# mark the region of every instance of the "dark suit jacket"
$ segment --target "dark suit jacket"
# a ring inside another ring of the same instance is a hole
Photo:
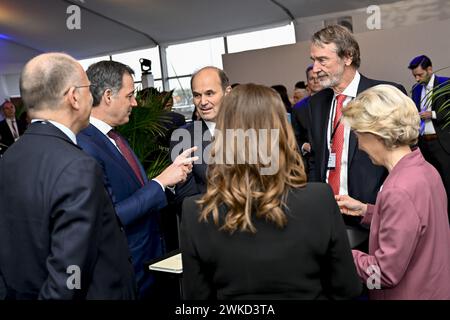
[[[446,152],[450,154],[450,124],[444,128],[444,125],[448,122],[450,118],[445,116],[449,109],[444,110],[439,112],[440,107],[444,105],[445,103],[449,103],[450,99],[450,94],[445,94],[447,95],[443,95],[438,99],[432,99],[431,109],[436,112],[436,119],[431,119],[440,143],[442,147]],[[415,103],[420,113],[421,99],[422,85],[414,85],[412,91],[412,99]],[[436,90],[438,86],[450,85],[450,78],[442,77],[435,75],[435,80],[433,86],[434,90]]]
[[[305,142],[309,142],[308,135],[309,119],[309,115],[308,108],[310,96],[307,96],[293,106],[292,114],[292,124],[298,145],[300,151],[302,146]]]
[[[195,201],[199,199],[199,195],[186,199],[183,205],[183,215],[181,231],[181,247],[183,262],[184,299],[348,299],[357,296],[361,290],[361,285],[356,272],[343,221],[330,187],[322,183],[310,183],[305,188],[291,189],[286,202],[287,227],[281,229],[263,219],[252,218],[257,231],[255,234],[237,231],[231,235],[218,229],[211,217],[207,223],[198,221],[200,211]],[[224,208],[219,208],[220,223],[224,221],[225,212]]]
[[[14,138],[12,133],[6,121],[6,119],[5,119],[1,121],[0,122],[0,143],[5,145],[8,146],[12,145],[14,142]],[[22,135],[26,129],[27,125],[22,121],[16,119],[16,123],[18,128],[19,134],[20,135]],[[4,153],[5,152],[7,148],[0,145],[1,151],[0,149],[0,154]]]
[[[108,138],[91,124],[77,135],[78,143],[84,151],[95,158],[103,170],[105,186],[109,193],[120,220],[124,225],[129,247],[131,252],[140,294],[143,295],[151,285],[154,279],[144,269],[144,262],[160,257],[163,253],[163,246],[159,226],[159,219],[158,210],[166,206],[167,202],[165,194],[160,185],[154,181],[149,182],[142,167],[140,169],[146,185],[142,186],[126,160]]]
[[[2,246],[0,253],[0,266],[8,291],[8,299],[130,299],[135,297],[135,287],[134,276],[125,237],[121,231],[111,202],[102,182],[102,172],[97,163],[83,152],[63,133],[50,123],[33,123],[25,133],[8,151],[0,161],[0,242]],[[70,266],[79,266],[81,273],[81,289],[68,289],[66,281],[70,283]]]
[[[177,185],[175,189],[175,195],[174,199],[175,203],[181,203],[185,197],[205,192],[207,181],[206,174],[208,165],[207,163],[211,146],[211,140],[212,138],[209,129],[204,121],[194,121],[174,132],[171,139],[171,149],[170,154],[174,153],[173,158],[190,147],[197,146],[198,150],[191,156],[199,156],[199,159],[193,165],[192,171],[188,176],[185,182]]]
[[[325,182],[329,151],[327,145],[327,130],[332,99],[333,99],[333,89],[329,88],[321,91],[310,98],[308,108],[310,120],[309,134],[312,150],[309,165],[309,174],[308,176],[311,181],[318,181]],[[380,166],[374,166],[365,152],[358,149],[355,133],[351,132],[349,141],[348,166],[348,191],[350,196],[366,203],[375,203],[377,193],[384,180],[387,175],[386,169]],[[381,84],[390,84],[395,86],[406,94],[406,90],[401,85],[389,82],[369,79],[361,75],[360,81],[357,92],[358,94],[371,87]]]

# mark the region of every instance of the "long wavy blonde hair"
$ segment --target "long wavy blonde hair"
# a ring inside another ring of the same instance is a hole
[[[283,209],[290,188],[297,188],[306,185],[306,176],[302,160],[297,150],[297,145],[291,125],[288,123],[284,105],[277,92],[265,86],[252,84],[244,84],[236,87],[224,99],[216,119],[216,129],[210,157],[213,162],[208,168],[207,177],[207,191],[198,202],[201,209],[199,221],[207,222],[210,215],[217,226],[231,234],[237,230],[255,233],[256,229],[252,221],[254,217],[271,222],[281,228],[286,225],[287,219]],[[256,132],[252,139],[247,136],[240,145],[236,142],[239,138],[236,134],[229,136],[229,131],[233,133]],[[222,205],[227,211],[223,220],[219,222],[219,209]],[[270,174],[261,173],[270,166],[275,167],[275,171]],[[220,163],[217,159],[226,159],[225,163]],[[271,154],[268,162],[267,151]]]

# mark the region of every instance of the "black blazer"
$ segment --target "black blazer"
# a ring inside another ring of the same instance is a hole
[[[33,123],[21,138],[11,146],[0,161],[0,242],[2,246],[0,253],[0,268],[7,287],[7,298],[14,299],[130,299],[135,297],[135,286],[133,269],[129,259],[129,253],[125,237],[121,231],[110,199],[103,185],[103,173],[96,161],[81,150],[63,133],[50,123]],[[71,275],[69,266],[79,266],[81,276],[81,289],[69,289],[66,282]]]
[[[311,155],[309,159],[309,176],[310,181],[318,181],[325,182],[329,151],[327,145],[327,131],[332,99],[334,93],[330,87],[319,92],[310,98],[308,108],[310,125],[308,129],[308,133],[312,149]],[[365,152],[358,149],[356,136],[352,131],[350,133],[348,156],[348,191],[350,196],[366,203],[375,203],[377,193],[387,175],[387,170],[380,166],[374,166]],[[358,94],[371,87],[381,84],[388,84],[393,85],[406,94],[406,91],[403,86],[395,83],[370,79],[361,75],[360,81],[357,92]]]
[[[330,187],[322,183],[312,183],[303,188],[291,190],[288,196],[286,213],[288,221],[286,227],[281,229],[263,219],[252,218],[257,230],[256,234],[245,233],[237,231],[231,235],[218,229],[211,219],[206,223],[198,221],[199,209],[195,202],[199,199],[199,195],[186,199],[183,204],[183,215],[181,229],[181,248],[183,260],[183,286],[185,299],[346,299],[357,297],[362,288],[356,272],[343,221]],[[223,221],[225,210],[221,208],[219,221]]]
[[[174,153],[173,157],[179,154],[183,151],[194,146],[198,146],[198,150],[191,156],[199,156],[199,159],[193,165],[192,172],[187,177],[186,181],[177,185],[175,189],[175,196],[171,200],[177,203],[181,203],[185,197],[205,192],[207,181],[206,174],[207,172],[209,155],[211,146],[212,137],[206,123],[203,121],[194,121],[179,129],[174,131],[171,138],[171,143],[170,154]]]

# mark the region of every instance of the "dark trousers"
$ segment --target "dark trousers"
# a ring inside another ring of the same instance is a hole
[[[450,220],[450,169],[450,155],[442,147],[438,139],[428,140],[421,136],[419,138],[419,147],[425,159],[436,168],[440,175],[442,179],[447,195],[447,208]]]

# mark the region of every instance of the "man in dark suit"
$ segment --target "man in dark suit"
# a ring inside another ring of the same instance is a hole
[[[134,276],[125,237],[121,231],[110,199],[103,186],[101,169],[93,158],[88,156],[77,146],[76,133],[88,125],[90,111],[92,106],[92,97],[89,91],[90,82],[82,68],[73,58],[65,54],[51,53],[38,56],[29,61],[23,69],[20,82],[21,94],[33,122],[20,140],[11,146],[0,161],[0,241],[2,245],[0,252],[0,268],[6,290],[6,299],[130,299],[135,297]]]
[[[3,154],[9,146],[19,139],[19,138],[24,132],[26,128],[26,124],[22,121],[16,120],[16,110],[14,104],[10,101],[6,100],[2,105],[1,110],[2,108],[5,118],[4,120],[0,121],[0,154]]]
[[[200,121],[194,121],[183,128],[174,131],[171,140],[171,155],[172,159],[182,151],[193,146],[197,146],[198,148],[194,155],[198,156],[199,160],[195,161],[193,165],[192,171],[187,177],[186,181],[176,186],[175,190],[174,201],[179,204],[182,202],[185,197],[205,192],[206,188],[206,170],[207,170],[211,141],[214,134],[215,124],[215,119],[222,102],[223,97],[231,91],[228,78],[224,71],[215,67],[208,66],[201,69],[194,73],[191,79],[191,88],[195,107],[201,119]]]
[[[114,127],[127,123],[132,109],[137,106],[134,91],[133,70],[129,67],[116,61],[101,61],[90,66],[87,71],[87,75],[90,81],[97,85],[91,89],[93,97],[93,107],[89,126],[78,134],[77,138],[84,151],[95,158],[103,169],[104,183],[114,204],[118,217],[124,226],[133,260],[140,298],[150,298],[158,293],[152,286],[154,279],[149,273],[144,271],[144,263],[163,255],[163,244],[160,232],[158,211],[167,205],[165,190],[166,186],[172,186],[184,180],[191,169],[192,158],[186,158],[192,150],[188,150],[175,160],[173,164],[166,169],[157,177],[149,181],[141,164],[125,139],[115,131]]]
[[[442,94],[438,97],[430,96],[439,89],[445,86],[450,86],[450,78],[442,77],[434,74],[430,58],[425,55],[421,55],[413,58],[408,67],[411,71],[417,82],[412,89],[412,99],[415,103],[421,117],[421,125],[418,145],[425,159],[437,169],[443,181],[447,193],[448,203],[450,203],[450,125],[445,126],[446,123],[450,121],[450,117],[446,116],[448,109],[440,110],[443,105],[450,102],[450,94],[448,89],[446,94]],[[450,218],[450,206],[448,212]]]
[[[379,189],[387,174],[384,168],[373,165],[367,154],[363,151],[359,150],[356,137],[349,127],[340,121],[341,111],[347,104],[361,92],[368,88],[379,84],[386,83],[394,85],[406,93],[405,89],[400,85],[387,82],[369,79],[359,73],[360,57],[359,46],[353,36],[345,27],[334,25],[322,29],[313,35],[311,46],[311,58],[313,62],[313,72],[317,74],[320,83],[325,89],[310,98],[308,107],[310,120],[309,135],[312,151],[309,163],[309,180],[314,181],[320,181],[329,183],[335,194],[347,194],[365,203],[374,203]],[[347,224],[360,228],[359,223],[360,219],[344,217]],[[360,238],[367,238],[366,234]]]
[[[296,138],[299,149],[306,163],[305,162],[306,167],[311,149],[308,136],[309,118],[309,113],[308,109],[309,101],[310,97],[320,91],[322,88],[317,76],[312,70],[314,66],[310,65],[306,68],[307,86],[307,90],[309,94],[293,106],[292,117],[292,124]]]

